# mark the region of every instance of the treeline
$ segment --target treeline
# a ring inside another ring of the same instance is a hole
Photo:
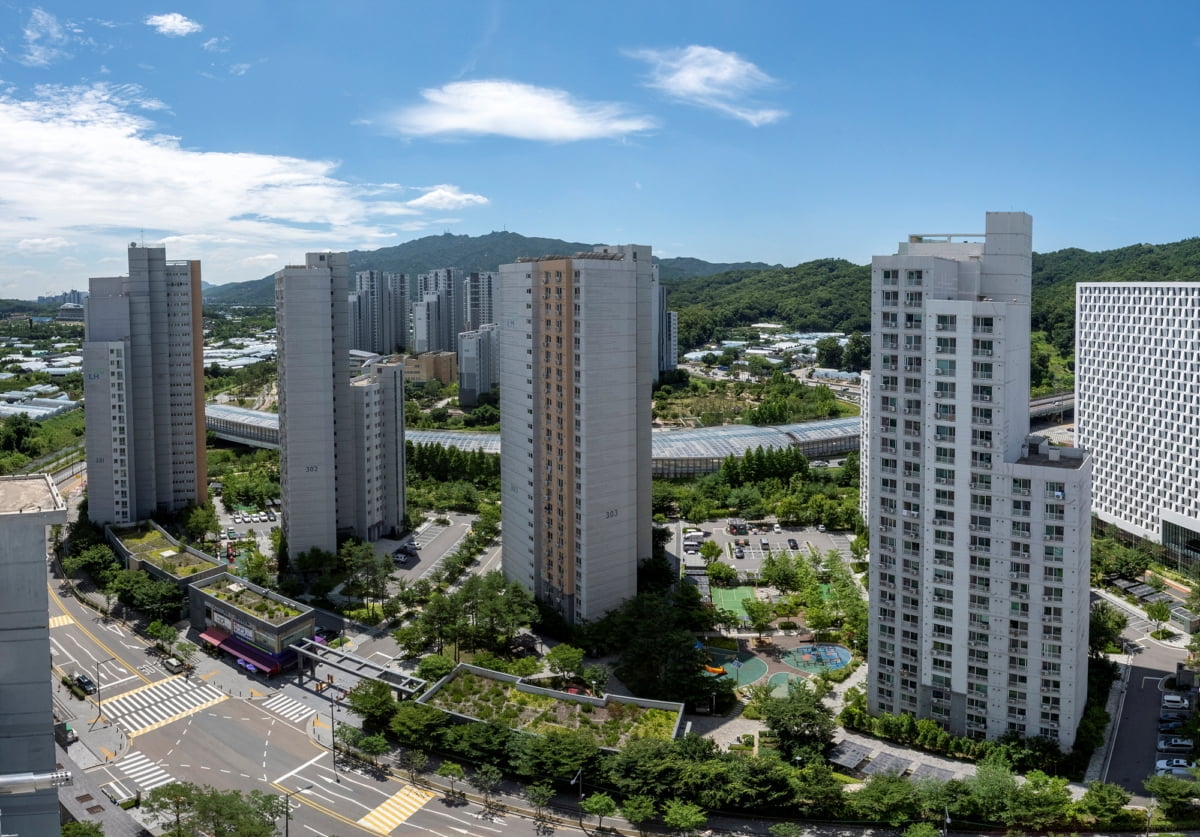
[[[707,520],[727,515],[756,519],[775,515],[783,525],[824,525],[832,529],[849,530],[860,524],[858,506],[859,459],[857,451],[847,453],[841,468],[810,468],[806,457],[793,448],[764,448],[759,446],[741,457],[729,456],[717,472],[692,481],[654,480],[652,487],[652,512],[668,516],[674,514],[689,520]]]
[[[679,312],[679,345],[681,349],[692,348],[716,339],[728,329],[762,321],[778,322],[794,331],[870,331],[870,269],[841,259],[823,259],[792,267],[756,271],[744,270],[671,282],[669,293],[669,307]]]
[[[30,462],[40,457],[81,441],[84,433],[84,412],[78,409],[35,422],[23,413],[14,414],[0,423],[0,474],[21,473]]]

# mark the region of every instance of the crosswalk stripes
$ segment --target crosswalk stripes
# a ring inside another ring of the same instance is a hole
[[[139,751],[133,751],[115,764],[118,769],[137,784],[141,790],[147,792],[156,788],[176,781],[171,775],[158,765],[151,761]]]
[[[74,621],[71,616],[63,614],[49,618],[49,627],[52,628],[60,627],[65,625],[70,624]]]
[[[296,724],[315,713],[315,709],[301,702],[286,696],[280,692],[263,703],[262,707]]]
[[[227,696],[211,685],[191,681],[183,677],[176,677],[157,682],[114,698],[104,698],[103,703],[103,716],[121,725],[131,737],[161,727],[223,701]]]
[[[426,804],[431,799],[437,795],[433,792],[410,785],[408,785],[359,820],[359,824],[383,834],[389,834]]]

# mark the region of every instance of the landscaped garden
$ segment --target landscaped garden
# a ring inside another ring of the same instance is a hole
[[[208,586],[203,590],[218,599],[260,619],[276,624],[281,624],[301,614],[300,611],[253,589],[242,583],[234,581],[227,584]]]
[[[569,730],[590,730],[602,747],[617,748],[632,738],[673,739],[682,708],[673,711],[646,707],[608,695],[602,705],[594,705],[588,698],[531,687],[481,674],[477,671],[461,667],[446,682],[423,702],[442,710],[482,721],[491,721],[516,730],[537,734]]]

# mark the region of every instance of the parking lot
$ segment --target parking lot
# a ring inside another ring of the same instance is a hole
[[[705,532],[711,533],[703,540],[711,540],[723,548],[719,560],[734,567],[744,576],[752,578],[757,575],[768,552],[775,554],[807,554],[810,547],[815,547],[822,556],[830,550],[836,550],[845,557],[849,557],[852,533],[840,532],[822,532],[816,527],[780,527],[781,531],[776,533],[772,527],[745,535],[732,535],[727,532],[725,520],[714,520],[698,524],[678,523],[675,541],[675,554],[680,558],[696,559],[696,555],[686,555],[683,540],[683,528],[699,526]],[[742,543],[743,558],[735,557],[735,547]],[[790,546],[789,541],[795,541],[796,548]]]

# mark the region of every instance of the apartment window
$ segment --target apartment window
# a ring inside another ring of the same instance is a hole
[[[955,331],[957,327],[956,322],[956,315],[937,315],[936,322],[936,327],[938,331]]]

